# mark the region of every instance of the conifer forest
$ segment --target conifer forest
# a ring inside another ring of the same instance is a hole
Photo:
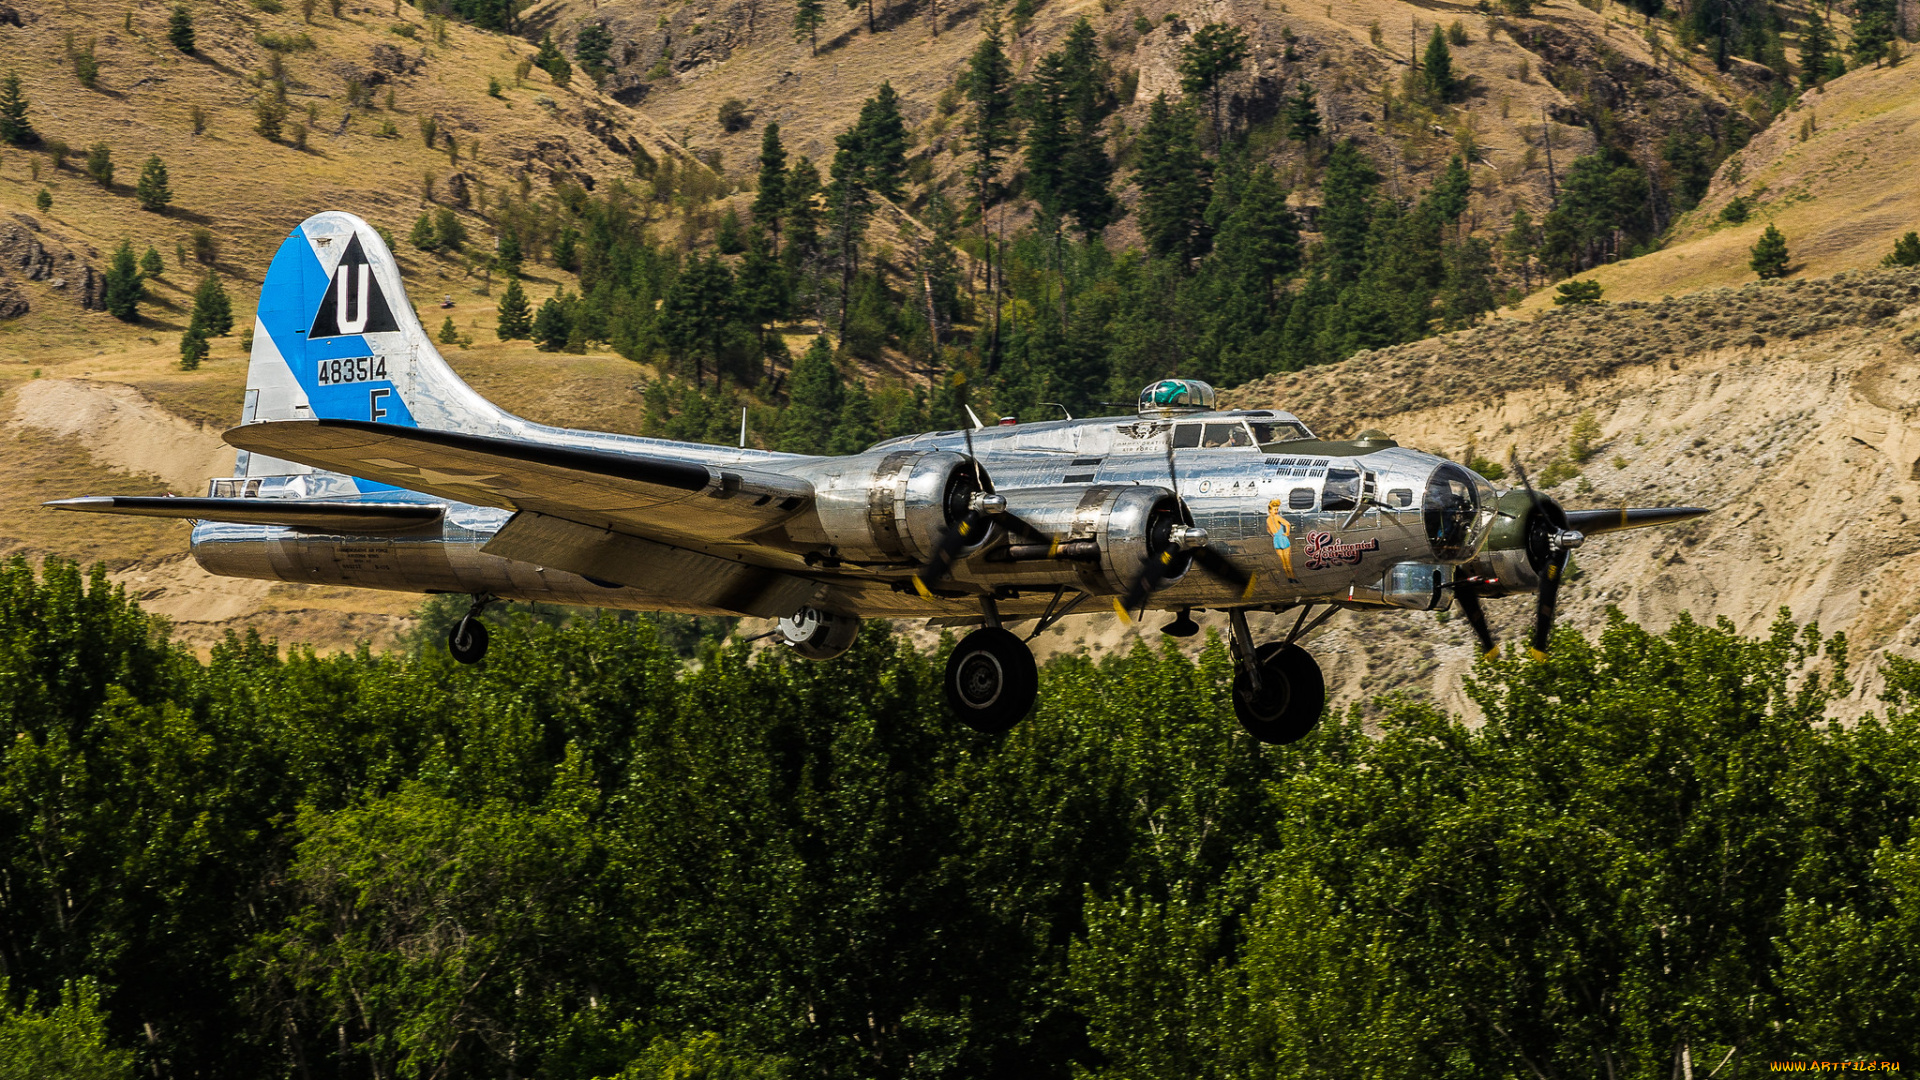
[[[97,571],[13,561],[0,574],[5,765],[0,770],[1,1075],[67,1048],[70,1076],[663,1077],[1314,1077],[1667,1076],[1684,1056],[1699,1074],[1758,1075],[1771,1059],[1898,1059],[1915,1045],[1920,943],[1920,666],[1895,663],[1882,715],[1840,725],[1826,715],[1848,680],[1845,642],[1784,618],[1762,639],[1683,619],[1658,636],[1616,619],[1594,643],[1562,629],[1549,661],[1490,657],[1470,685],[1485,724],[1468,725],[1415,700],[1382,699],[1285,748],[1252,743],[1231,719],[1227,650],[1215,640],[1192,662],[1171,650],[1053,661],[1035,714],[1004,738],[972,735],[942,715],[938,662],[874,631],[836,663],[719,643],[725,621],[519,614],[481,667],[458,670],[436,642],[459,606],[429,604],[413,651],[324,657],[234,635],[200,662]]]

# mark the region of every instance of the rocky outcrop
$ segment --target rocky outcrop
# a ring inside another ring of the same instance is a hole
[[[101,276],[85,258],[97,258],[98,254],[91,248],[75,244],[43,229],[37,219],[25,214],[14,214],[11,221],[0,221],[0,278],[11,272],[30,281],[43,281],[64,292],[83,308],[90,310],[104,310],[104,289]],[[0,298],[6,295],[5,286],[0,286]],[[20,304],[25,305],[25,296],[20,295]]]

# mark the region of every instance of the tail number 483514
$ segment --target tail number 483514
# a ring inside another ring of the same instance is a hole
[[[383,380],[388,378],[384,357],[367,356],[359,357],[338,358],[318,361],[318,383],[323,386]]]

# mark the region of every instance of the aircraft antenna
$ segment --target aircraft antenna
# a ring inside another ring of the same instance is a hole
[[[744,449],[746,446],[747,426],[748,410],[744,405],[741,411],[741,421],[739,441],[740,448]]]

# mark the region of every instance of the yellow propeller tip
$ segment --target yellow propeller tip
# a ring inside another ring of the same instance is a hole
[[[1126,624],[1131,625],[1133,620],[1118,597],[1112,599],[1113,606],[1119,618]]]
[[[1529,647],[1529,653],[1532,659],[1536,661],[1544,661],[1548,659],[1547,653],[1539,649]]]
[[[930,600],[936,599],[932,593],[920,576],[916,575],[912,578],[912,582],[916,591],[923,599]]]
[[[1244,588],[1240,598],[1244,600],[1250,598],[1253,594],[1257,585],[1257,574],[1251,574],[1248,579],[1246,587]]]

